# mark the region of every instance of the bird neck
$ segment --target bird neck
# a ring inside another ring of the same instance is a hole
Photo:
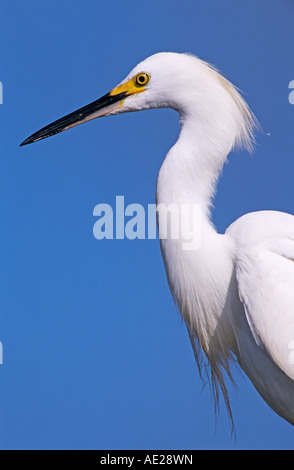
[[[211,202],[213,197],[218,176],[229,151],[227,142],[223,142],[216,129],[211,128],[207,132],[207,126],[195,126],[195,120],[186,116],[181,123],[182,127],[179,139],[167,155],[160,170],[157,183],[157,207],[161,204],[169,207],[183,204],[196,205],[200,208],[196,222],[192,219],[193,226],[191,231],[193,244],[187,246],[186,239],[180,230],[178,239],[169,236],[160,239],[161,252],[163,257],[169,286],[180,311],[187,324],[192,343],[195,345],[195,334],[216,373],[220,377],[218,367],[214,360],[216,351],[221,350],[224,357],[229,357],[229,352],[233,339],[229,321],[230,310],[228,306],[225,314],[223,314],[227,299],[227,294],[232,272],[231,243],[229,238],[217,233],[210,219]],[[161,233],[161,213],[159,212],[158,220],[159,234]],[[197,358],[196,345],[194,351]],[[223,331],[228,332],[222,337]]]
[[[178,140],[168,153],[160,170],[157,183],[157,203],[166,205],[173,204],[198,204],[201,209],[201,213],[204,219],[210,226],[210,212],[212,200],[215,190],[217,180],[231,146],[231,144],[223,140],[218,134],[217,128],[212,126],[208,128],[207,123],[202,124],[196,121],[195,126],[195,116],[191,115],[185,115],[181,117],[181,132]]]

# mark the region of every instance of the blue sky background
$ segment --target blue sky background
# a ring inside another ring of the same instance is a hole
[[[116,195],[124,195],[126,204],[136,202],[145,206],[154,202],[156,178],[164,156],[175,141],[179,130],[178,117],[173,110],[154,110],[97,120],[33,145],[20,148],[19,144],[29,135],[50,122],[96,99],[111,89],[141,60],[158,51],[190,52],[214,64],[235,84],[241,88],[262,126],[254,156],[241,151],[231,156],[219,185],[213,220],[221,232],[240,215],[260,208],[294,212],[294,106],[288,103],[288,83],[293,80],[294,8],[292,0],[150,0],[146,2],[124,1],[58,0],[0,0],[1,68],[4,102],[0,106],[1,132],[1,280],[0,339],[3,345],[4,363],[0,367],[0,447],[4,449],[273,449],[294,448],[294,429],[267,407],[248,380],[240,374],[236,378],[238,388],[231,396],[237,434],[236,442],[231,438],[228,419],[222,402],[216,428],[209,388],[202,389],[186,329],[173,305],[167,284],[158,240],[97,241],[93,236],[93,207],[100,202],[114,204]]]

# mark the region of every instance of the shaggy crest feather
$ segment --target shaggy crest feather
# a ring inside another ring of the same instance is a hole
[[[250,153],[252,153],[254,149],[255,141],[255,132],[260,129],[259,123],[256,117],[246,102],[241,95],[241,91],[222,75],[216,67],[206,62],[205,63],[207,66],[215,75],[217,80],[219,80],[221,84],[235,102],[238,112],[235,114],[238,124],[239,131],[236,133],[235,140],[235,146],[237,149],[244,148]]]

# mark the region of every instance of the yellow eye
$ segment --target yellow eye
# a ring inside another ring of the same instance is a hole
[[[150,75],[146,73],[139,73],[135,78],[135,84],[140,87],[145,85],[149,82],[150,78]]]

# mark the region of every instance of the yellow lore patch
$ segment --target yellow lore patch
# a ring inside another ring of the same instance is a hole
[[[119,85],[112,90],[108,93],[112,96],[125,92],[126,96],[131,95],[142,92],[146,90],[145,85],[149,82],[150,78],[150,75],[146,73],[140,73],[138,74],[128,81]]]

